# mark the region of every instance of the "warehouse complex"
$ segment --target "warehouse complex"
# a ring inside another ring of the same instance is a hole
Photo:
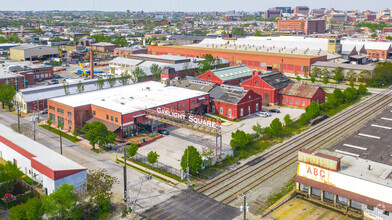
[[[84,123],[90,123],[94,121],[99,121],[103,123],[112,131],[116,133],[119,138],[123,138],[153,131],[166,125],[157,121],[153,121],[146,116],[144,111],[149,109],[154,111],[158,108],[163,108],[191,113],[200,114],[208,111],[209,101],[209,93],[180,88],[171,86],[167,86],[158,82],[150,81],[140,83],[123,86],[61,97],[48,100],[48,107],[49,117],[54,124],[60,122],[64,124],[64,129],[72,132],[75,128],[80,129]]]
[[[10,58],[13,60],[23,61],[32,60],[38,60],[42,59],[44,60],[48,58],[57,57],[58,57],[59,53],[58,48],[56,47],[52,47],[40,45],[23,45],[16,47],[10,48]]]
[[[77,188],[83,185],[86,180],[86,168],[61,155],[23,135],[16,132],[4,125],[0,124],[0,157],[7,161],[11,161],[25,174],[38,183],[42,185],[44,194],[47,195],[52,193],[64,183],[71,184]]]

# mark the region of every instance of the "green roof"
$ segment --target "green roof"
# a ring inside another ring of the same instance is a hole
[[[251,69],[245,65],[239,65],[237,66],[233,66],[219,69],[211,70],[214,74],[222,80],[224,81],[228,81],[241,78],[252,76],[252,69]]]

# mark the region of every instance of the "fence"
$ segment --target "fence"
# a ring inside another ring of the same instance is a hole
[[[143,163],[151,166],[157,169],[161,170],[165,172],[179,177],[182,178],[182,171],[180,170],[165,164],[161,163],[162,162],[157,162],[153,164],[151,164],[147,161],[147,157],[143,155],[137,153],[137,154],[132,157],[133,159]]]

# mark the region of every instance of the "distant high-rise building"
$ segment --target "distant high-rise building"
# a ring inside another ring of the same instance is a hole
[[[310,7],[304,6],[298,6],[294,8],[294,12],[292,13],[297,14],[309,14],[310,9],[308,8]]]
[[[277,17],[281,17],[282,11],[280,10],[274,10],[268,9],[270,10],[266,10],[264,14],[264,17],[265,19]]]
[[[325,20],[278,20],[278,25],[277,27],[278,31],[292,31],[300,33],[304,33],[305,35],[314,34],[321,34],[325,33],[326,29],[326,24]]]
[[[292,8],[290,7],[274,7],[273,9],[275,10],[282,11],[282,13],[292,13]]]

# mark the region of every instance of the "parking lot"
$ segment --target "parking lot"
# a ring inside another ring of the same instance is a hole
[[[197,148],[201,152],[203,148],[211,147],[215,149],[215,137],[210,136],[187,129],[172,126],[166,129],[170,132],[170,134],[147,145],[142,147],[137,152],[146,156],[151,151],[155,151],[160,155],[159,162],[180,169],[180,160],[186,148],[191,145]],[[304,109],[282,107],[278,109],[282,112],[280,113],[272,113],[272,116],[266,118],[258,116],[254,114],[238,122],[231,122],[226,120],[222,125],[222,137],[223,153],[227,152],[231,150],[230,143],[231,137],[231,133],[239,129],[244,131],[247,133],[254,133],[252,126],[258,123],[263,127],[269,126],[273,119],[278,118],[283,122],[283,119],[286,114],[290,115],[292,119],[298,118],[304,111]],[[262,109],[265,111],[269,109]]]
[[[353,218],[346,216],[341,213],[316,205],[307,201],[296,198],[291,199],[269,214],[267,219],[276,219],[295,220],[299,219],[308,220],[316,219],[333,220],[348,220]]]

